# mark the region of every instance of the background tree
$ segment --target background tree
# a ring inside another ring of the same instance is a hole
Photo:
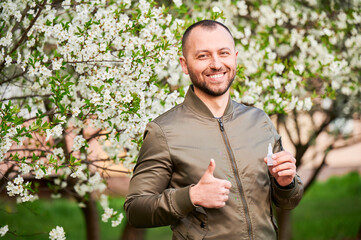
[[[359,1],[320,1],[313,0],[303,1],[246,1],[197,1],[196,7],[193,1],[184,1],[181,10],[188,13],[191,19],[201,19],[209,17],[211,14],[218,13],[220,18],[230,29],[234,35],[239,53],[238,61],[244,68],[244,75],[240,71],[233,87],[233,95],[236,100],[263,109],[275,119],[277,129],[285,133],[284,137],[292,143],[297,161],[298,168],[308,160],[312,160],[315,170],[309,181],[304,184],[306,192],[317,176],[321,169],[325,165],[328,154],[331,150],[348,146],[361,142],[361,136],[354,133],[352,125],[353,120],[360,120],[361,92],[361,58],[361,37],[360,33],[361,19],[361,5]],[[290,212],[278,209],[281,239],[291,239],[291,229]],[[320,143],[323,135],[328,135],[327,141],[321,149],[315,146],[316,142]]]
[[[0,110],[1,121],[0,150],[0,192],[17,197],[20,202],[35,200],[37,191],[43,187],[52,191],[55,198],[66,194],[77,199],[86,217],[89,239],[99,239],[94,192],[100,193],[105,189],[109,171],[115,165],[122,162],[130,171],[137,155],[146,123],[181,100],[189,78],[182,74],[177,59],[180,44],[179,36],[192,21],[208,18],[216,19],[225,23],[234,34],[240,67],[232,92],[235,100],[263,109],[274,118],[278,129],[283,131],[293,144],[299,166],[305,163],[306,155],[319,156],[320,164],[311,180],[314,180],[332,149],[357,142],[359,138],[343,128],[348,120],[360,118],[361,11],[359,2],[331,1],[232,1],[159,1],[159,5],[145,0],[132,3],[126,0],[112,1],[59,0],[17,1],[8,0],[0,2]],[[104,195],[99,199],[104,209],[102,217],[104,221],[112,220],[115,226],[121,221],[122,216],[108,206]],[[279,212],[282,239],[290,239],[289,222],[289,213]],[[333,137],[325,148],[314,152],[316,140],[325,133]],[[65,234],[61,227],[51,230],[50,239],[60,239]],[[311,125],[307,127],[301,125],[301,118],[309,119]],[[97,142],[101,145],[102,152],[94,151]]]
[[[121,163],[131,170],[142,140],[142,136],[146,123],[157,115],[173,106],[179,99],[178,92],[170,93],[165,86],[159,86],[157,73],[161,72],[178,55],[177,27],[183,22],[166,13],[166,9],[156,6],[150,1],[143,0],[133,3],[127,0],[111,1],[68,0],[64,1],[38,0],[18,1],[9,0],[0,2],[0,127],[0,166],[1,172],[0,191],[16,198],[19,203],[37,200],[39,189],[46,188],[52,192],[52,196],[57,198],[66,195],[76,199],[83,211],[86,223],[88,239],[99,239],[98,214],[95,203],[94,193],[101,194],[105,189],[109,171],[116,171],[112,167]],[[119,212],[108,207],[107,197],[102,195],[100,201],[104,211],[102,218],[104,222],[111,220],[113,226],[117,226],[124,217]],[[56,227],[49,234],[50,239],[63,239],[65,233],[62,227]],[[16,235],[16,230],[10,226],[8,231]],[[101,149],[95,150],[100,143]]]

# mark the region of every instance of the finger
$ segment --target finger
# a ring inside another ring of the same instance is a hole
[[[283,164],[276,166],[278,167],[273,167],[272,170],[272,172],[277,173],[277,172],[290,169],[291,170],[295,170],[296,168],[294,164],[290,163],[283,163]]]
[[[223,180],[223,187],[227,188],[225,189],[230,189],[232,186],[231,182],[226,180]]]
[[[224,195],[229,195],[230,192],[229,189],[224,189],[223,194]]]
[[[208,167],[205,174],[212,175],[212,177],[216,166],[214,159],[211,159]]]
[[[285,176],[290,176],[294,177],[296,173],[296,171],[292,169],[287,169],[289,170],[284,170],[280,171],[276,174],[278,174],[278,176],[287,177]]]
[[[274,153],[272,156],[273,159],[278,159],[276,158],[281,157],[285,155],[292,155],[288,152],[286,151],[282,151],[280,152]]]
[[[224,202],[228,201],[229,198],[228,195],[224,195],[223,200]]]
[[[217,204],[216,208],[221,208],[225,206],[226,205],[225,201],[220,202],[219,204]]]
[[[279,157],[278,156],[275,160],[274,158],[273,164],[276,165],[278,165],[283,163],[288,162],[295,164],[296,163],[296,159],[291,155],[284,155]]]

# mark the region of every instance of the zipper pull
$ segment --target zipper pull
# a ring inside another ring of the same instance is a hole
[[[217,119],[219,123],[220,129],[223,133],[224,129],[224,126],[222,121],[219,117],[219,119]]]

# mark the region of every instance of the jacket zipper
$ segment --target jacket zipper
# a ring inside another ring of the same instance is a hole
[[[250,216],[248,206],[245,197],[241,181],[238,173],[238,169],[235,160],[233,152],[232,152],[228,138],[225,132],[223,123],[221,118],[216,119],[218,120],[219,125],[222,135],[224,141],[227,149],[228,154],[232,164],[233,173],[235,177],[236,181],[240,194],[245,213],[246,220],[248,228],[248,232],[250,240],[253,240],[252,228]]]

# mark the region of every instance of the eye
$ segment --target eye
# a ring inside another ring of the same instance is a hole
[[[207,57],[207,55],[205,54],[202,54],[198,55],[199,60],[200,59],[203,59]]]
[[[230,52],[226,51],[222,51],[221,54],[222,56],[226,56],[230,55]]]

